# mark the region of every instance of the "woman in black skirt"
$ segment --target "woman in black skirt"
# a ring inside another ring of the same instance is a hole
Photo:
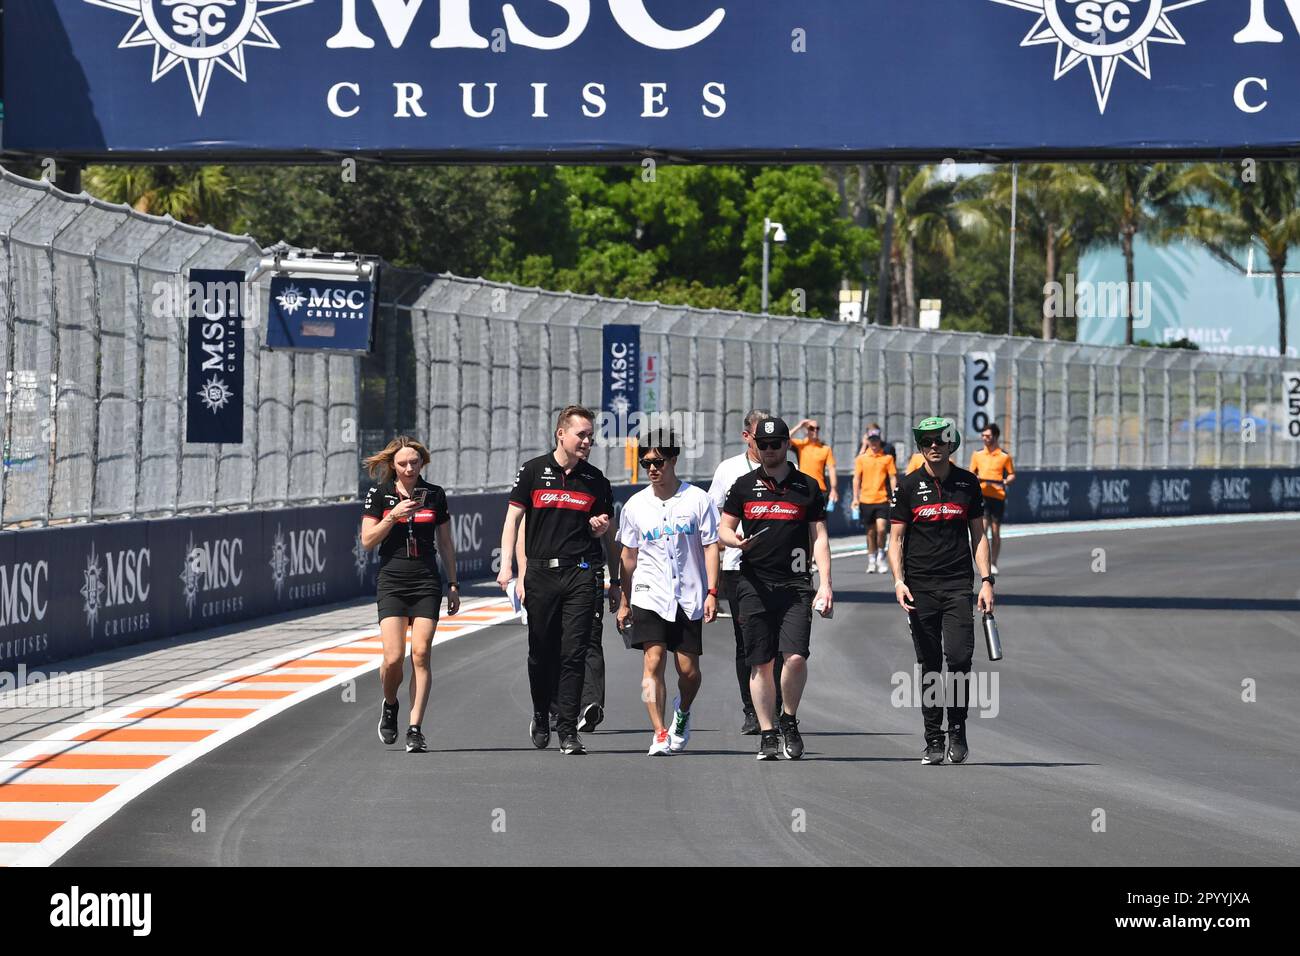
[[[402,683],[407,623],[411,628],[412,679],[410,686],[410,721],[406,737],[406,752],[423,753],[428,749],[420,726],[430,690],[429,656],[444,591],[436,558],[439,547],[448,576],[448,615],[456,615],[460,603],[456,573],[456,558],[450,530],[447,500],[443,489],[420,478],[420,471],[431,459],[426,446],[411,438],[401,435],[364,462],[375,482],[366,495],[361,530],[363,548],[379,548],[380,564],[377,591],[378,613],[384,654],[380,672],[384,695],[378,732],[383,744],[395,743],[398,732],[398,691]]]

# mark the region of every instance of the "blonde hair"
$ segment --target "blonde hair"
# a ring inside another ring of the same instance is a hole
[[[422,466],[428,464],[432,456],[424,444],[409,436],[399,435],[392,440],[383,450],[364,459],[363,463],[372,479],[387,481],[395,480],[396,472],[394,462],[396,454],[403,448],[412,448],[421,456]]]

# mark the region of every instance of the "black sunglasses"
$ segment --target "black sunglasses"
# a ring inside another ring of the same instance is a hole
[[[648,470],[653,467],[662,469],[666,463],[666,458],[647,458],[639,458],[639,463],[642,468]]]
[[[918,444],[920,448],[936,447],[947,444],[942,438],[932,437],[924,437],[919,440]]]
[[[781,448],[783,443],[782,439],[776,440],[756,440],[756,445],[761,450],[773,450]]]

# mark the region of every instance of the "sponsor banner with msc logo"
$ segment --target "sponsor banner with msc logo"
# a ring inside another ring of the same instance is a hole
[[[231,624],[284,611],[374,596],[377,571],[375,552],[360,548],[360,500],[323,506],[0,533],[0,671],[70,659],[112,647]],[[1007,522],[1016,523],[1109,518],[1300,511],[1300,468],[1281,469],[1229,469],[1054,471],[1020,471],[1008,497]],[[501,566],[499,535],[507,504],[506,494],[450,495],[451,531],[458,553],[458,578],[467,581],[494,578]],[[827,515],[832,535],[860,532],[844,505]],[[639,487],[615,487],[615,522],[623,505]],[[851,490],[841,482],[841,502],[848,502]]]
[[[5,148],[38,156],[263,154],[266,159],[357,154],[498,161],[639,160],[648,152],[733,162],[858,157],[939,161],[960,151],[1003,157],[1070,154],[1153,155],[1283,154],[1300,140],[1293,69],[1300,32],[1296,0],[756,0],[530,0],[43,0],[8,3],[4,22]]]
[[[244,333],[241,309],[244,273],[239,271],[194,269],[189,271],[189,288],[203,293],[189,297],[193,310],[188,319],[186,443],[243,443],[244,367]]]
[[[1226,514],[1300,510],[1300,469],[1203,469],[1060,471],[1020,471],[1008,492],[1006,522],[1015,523],[1112,518]]]
[[[317,350],[364,353],[369,352],[371,343],[373,291],[370,282],[312,277],[277,276],[271,280],[266,346],[270,349]]]

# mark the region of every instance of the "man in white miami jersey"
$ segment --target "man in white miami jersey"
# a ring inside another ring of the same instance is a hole
[[[690,709],[701,684],[702,625],[716,618],[718,565],[718,512],[707,492],[677,477],[675,468],[680,449],[672,433],[661,430],[641,437],[638,450],[640,464],[650,477],[650,485],[633,496],[622,509],[617,538],[622,547],[622,598],[617,619],[626,647],[643,651],[643,695],[654,730],[648,755],[662,755],[684,750],[690,735]],[[679,691],[668,726],[664,720],[666,654],[674,654]]]

